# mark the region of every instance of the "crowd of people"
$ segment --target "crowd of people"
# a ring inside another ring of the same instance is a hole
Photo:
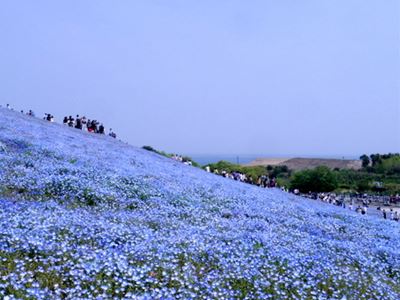
[[[77,114],[75,119],[71,116],[67,117],[66,115],[63,120],[63,124],[77,129],[86,131],[92,133],[105,134],[105,129],[104,125],[96,120],[87,119],[85,116],[81,117]],[[110,127],[108,135],[114,138],[118,136],[113,132],[111,128]]]
[[[75,118],[70,115],[71,116],[65,116],[63,119],[63,124],[67,126],[71,127],[91,133],[102,134],[106,134],[104,125],[96,120],[92,120],[85,117],[85,116],[81,117],[77,114]],[[111,127],[109,131],[108,135],[114,138],[118,137],[117,136],[115,132],[114,133]]]
[[[74,128],[86,131],[91,133],[106,134],[104,125],[96,120],[91,120],[86,118],[85,116],[81,117],[77,114],[75,119],[71,116],[68,117],[66,115],[63,120],[63,124]],[[50,122],[55,122],[55,119],[53,115],[49,113],[45,113],[43,119]],[[110,127],[108,135],[114,138],[117,137],[116,133]],[[35,114],[31,109],[25,114],[34,117],[35,117]],[[10,104],[6,104],[6,108],[10,110],[14,110]],[[20,112],[24,115],[25,113],[22,109]]]
[[[389,208],[391,209],[381,209],[383,216],[384,219],[388,219],[399,222],[400,220],[400,214],[398,210],[394,211],[393,208]]]
[[[183,163],[183,164],[192,166],[193,164],[193,162],[189,159],[177,154],[173,154],[171,158],[176,161]]]
[[[320,201],[352,210],[362,215],[374,215],[381,216],[386,219],[398,222],[400,221],[400,211],[393,207],[381,207],[384,206],[388,206],[393,203],[388,202],[387,198],[394,198],[399,197],[398,195],[394,196],[387,196],[359,195],[349,195],[330,193],[316,193],[300,194],[298,190],[293,190],[294,194],[300,195],[304,197]]]
[[[275,178],[274,177],[270,178],[269,176],[265,175],[263,175],[255,179],[250,175],[249,176],[241,172],[237,171],[235,171],[229,172],[225,170],[220,171],[217,169],[213,169],[212,173],[231,179],[245,183],[249,184],[256,185],[263,188],[272,188],[277,187],[277,183]],[[207,172],[211,173],[211,168],[208,166],[206,166],[205,169]]]

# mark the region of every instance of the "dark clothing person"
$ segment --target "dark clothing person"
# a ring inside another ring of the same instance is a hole
[[[99,132],[100,134],[104,134],[105,132],[105,128],[102,123],[99,127]]]
[[[109,136],[114,137],[112,138],[116,138],[117,137],[115,133],[113,132],[111,128],[110,129]]]
[[[82,122],[80,118],[77,118],[76,121],[75,128],[80,129],[82,129]]]
[[[88,119],[87,124],[87,129],[90,133],[91,131],[91,121],[92,120]]]
[[[91,128],[92,132],[97,133],[98,133],[97,127],[97,123],[94,119],[91,123]]]
[[[74,127],[74,118],[71,117],[73,116],[69,116],[68,121],[69,128],[70,127]]]

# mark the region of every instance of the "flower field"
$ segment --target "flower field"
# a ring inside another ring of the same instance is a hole
[[[274,189],[267,190],[229,180],[134,147],[105,136],[93,135],[60,125],[46,122],[0,108],[0,299],[400,299],[400,224],[359,215],[347,210],[291,195]]]

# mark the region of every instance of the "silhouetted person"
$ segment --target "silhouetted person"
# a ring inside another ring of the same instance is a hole
[[[105,129],[102,123],[99,127],[99,133],[101,134],[105,134]]]
[[[115,133],[113,132],[111,128],[110,129],[109,136],[114,137],[112,138],[116,138],[117,137]]]
[[[71,117],[73,116],[69,116],[68,121],[68,126],[70,127],[74,127],[74,118]]]
[[[76,116],[75,124],[75,128],[80,129],[82,129],[82,125],[81,118],[80,119],[79,115]]]
[[[98,133],[97,127],[97,123],[98,124],[96,120],[92,120],[91,125],[91,131],[95,133]]]

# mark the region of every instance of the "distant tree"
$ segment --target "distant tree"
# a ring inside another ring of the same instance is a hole
[[[369,166],[370,162],[370,160],[369,156],[365,155],[367,154],[362,154],[364,155],[360,156],[360,160],[362,160],[362,167],[365,168],[368,166]]]
[[[280,175],[285,173],[289,173],[289,170],[287,166],[285,165],[279,166],[281,165],[279,165],[272,167],[272,168],[268,173],[270,177],[274,177],[276,178]]]
[[[358,181],[356,185],[357,187],[357,191],[360,192],[364,192],[368,190],[369,190],[370,187],[369,184],[368,180],[362,180]]]
[[[377,168],[377,172],[381,173],[385,173],[389,175],[391,175],[400,174],[400,156],[397,156],[393,155],[388,158],[383,160]]]
[[[375,167],[376,166],[382,161],[381,156],[380,154],[371,154],[370,157],[372,165],[372,167]]]
[[[281,167],[280,165],[281,172],[289,172],[289,170],[288,166],[284,165],[282,165]]]
[[[299,189],[301,192],[306,193],[310,191],[315,192],[329,192],[334,190],[338,187],[338,183],[337,178],[334,172],[325,166],[320,166],[316,168],[311,170],[305,170],[297,172],[293,176],[290,185],[291,189]]]

